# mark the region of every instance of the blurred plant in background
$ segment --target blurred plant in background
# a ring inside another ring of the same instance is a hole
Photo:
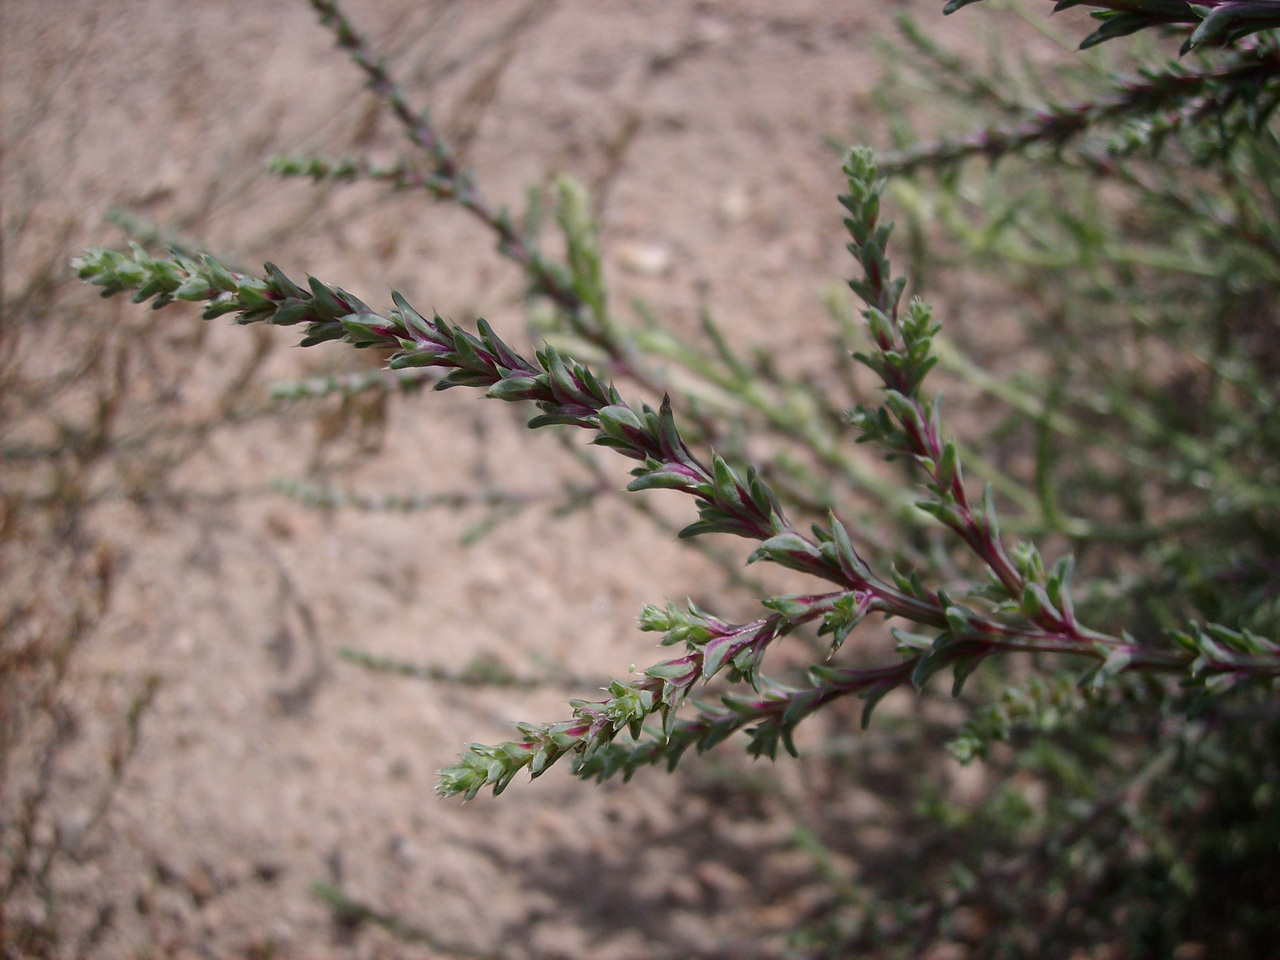
[[[117,556],[110,542],[85,521],[92,507],[116,499],[148,504],[183,498],[185,492],[171,483],[173,473],[218,428],[250,414],[239,393],[258,368],[268,345],[259,337],[242,364],[229,371],[229,382],[204,419],[183,422],[170,411],[175,385],[188,376],[204,332],[198,325],[154,337],[155,317],[104,319],[89,328],[81,322],[80,305],[54,282],[62,260],[60,250],[31,273],[25,285],[7,290],[0,354],[0,460],[4,467],[0,500],[0,654],[0,956],[51,956],[73,943],[77,953],[90,949],[112,919],[105,909],[75,940],[66,936],[58,869],[75,868],[92,858],[99,832],[138,745],[140,726],[158,688],[159,675],[76,677],[76,661],[111,604],[117,580]],[[58,337],[60,364],[44,364],[40,350],[49,335]],[[76,697],[89,688],[102,716],[93,716]]]
[[[707,749],[744,730],[751,755],[795,751],[794,728],[819,709],[870,726],[862,742],[829,760],[834,771],[870,783],[868,756],[890,750],[897,773],[880,787],[910,797],[887,849],[872,850],[836,816],[796,839],[822,865],[836,847],[865,866],[855,878],[828,868],[833,892],[791,941],[798,956],[1150,957],[1271,956],[1280,948],[1280,742],[1276,483],[1280,450],[1276,405],[1280,147],[1271,120],[1280,90],[1280,46],[1268,5],[1091,2],[1100,25],[1084,46],[1154,27],[1182,46],[1177,62],[1168,38],[1134,41],[1137,66],[1111,64],[1105,47],[1051,78],[998,58],[985,65],[937,45],[910,20],[888,59],[897,79],[883,95],[897,145],[879,156],[861,147],[846,154],[846,211],[858,305],[830,296],[837,349],[828,369],[800,379],[782,374],[766,349],[747,356],[705,315],[700,343],[684,342],[646,315],[627,323],[611,307],[586,194],[567,178],[551,191],[556,238],[543,242],[540,190],[522,218],[490,203],[426,114],[415,109],[332,0],[311,1],[420,150],[385,169],[358,158],[281,157],[277,172],[323,179],[373,178],[462,206],[491,229],[501,252],[522,267],[544,344],[533,355],[510,346],[483,320],[474,332],[418,312],[397,293],[383,312],[316,278],[297,284],[269,263],[261,276],[229,270],[209,256],[88,251],[76,264],[83,279],[159,308],[176,300],[206,303],[205,317],[305,327],[303,346],[335,340],[387,352],[392,375],[538,407],[530,427],[572,426],[635,462],[629,490],[674,489],[697,502],[698,518],[679,534],[700,546],[728,533],[753,541],[751,559],[783,568],[803,592],[762,591],[759,617],[737,624],[692,604],[645,607],[640,626],[682,650],[549,725],[520,724],[517,740],[473,748],[440,775],[441,794],[500,793],[523,768],[538,776],[563,757],[579,777],[601,779]],[[952,338],[922,296],[981,281],[1008,289],[1024,322]],[[946,426],[930,373],[935,366],[991,400],[962,441]],[[948,796],[920,775],[943,751],[982,770],[971,797]],[[792,635],[818,660],[798,676],[765,676],[766,653]],[[895,275],[882,198],[906,214],[906,276]],[[893,690],[916,688],[924,709],[871,722],[876,704]],[[385,378],[290,388],[315,394],[387,384]],[[958,711],[929,685],[940,671],[951,672]],[[945,120],[910,106],[928,88]],[[893,473],[855,449],[858,440],[895,462]],[[582,452],[597,496],[609,476]],[[923,142],[904,123],[916,116],[931,132]]]

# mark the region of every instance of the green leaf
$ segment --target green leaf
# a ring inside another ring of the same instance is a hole
[[[949,441],[944,447],[943,454],[938,464],[936,473],[938,484],[944,490],[952,485],[953,481],[957,481],[959,474],[959,466],[955,444]]]
[[[675,424],[669,395],[664,394],[659,413],[659,434],[660,448],[665,457],[670,460],[688,465],[692,464]]]
[[[308,277],[308,282],[317,313],[324,319],[339,320],[350,312],[346,304],[339,302],[326,286],[315,277]]]
[[[928,650],[921,656],[912,674],[911,682],[918,690],[922,689],[933,676],[955,660],[955,648],[958,640],[948,632],[944,632],[935,639]]]
[[[600,428],[606,435],[633,445],[636,437],[646,434],[646,425],[632,409],[625,405],[609,405],[601,408],[597,414]]]
[[[416,334],[415,339],[435,339],[436,332],[430,323],[412,307],[399,292],[393,290],[391,294],[392,300],[411,335]]]
[[[486,396],[506,401],[513,401],[539,399],[545,395],[545,386],[539,379],[532,377],[511,376],[499,380],[491,385],[486,392]]]
[[[454,334],[454,351],[457,357],[457,362],[462,368],[472,371],[488,371],[492,368],[482,354],[484,348],[482,343],[474,337],[461,329],[455,329]]]
[[[667,680],[683,679],[689,676],[692,671],[692,665],[687,657],[674,660],[664,661],[649,667],[644,671],[645,675],[658,679]]]
[[[959,697],[967,678],[980,666],[987,656],[985,650],[957,659],[953,665],[953,672],[954,680],[952,690],[952,697]]]
[[[1020,603],[1021,612],[1030,620],[1036,620],[1048,611],[1052,611],[1054,607],[1045,588],[1031,581],[1025,581]]]
[[[793,531],[788,531],[765,540],[752,554],[747,562],[752,563],[762,559],[767,559],[788,567],[804,566],[808,562],[820,562],[822,558],[818,548]]]
[[[698,483],[683,473],[673,469],[659,468],[645,471],[638,476],[627,485],[626,489],[631,492],[636,492],[649,489],[669,489],[690,490]]]
[[[868,728],[874,709],[888,693],[897,687],[891,684],[878,684],[860,694],[860,699],[864,700],[865,704],[860,716],[860,726],[864,731]]]
[[[870,567],[859,557],[854,548],[843,524],[830,512],[828,518],[833,541],[836,545],[839,559],[842,568],[852,581],[860,585],[869,583],[873,576]]]
[[[310,301],[288,301],[276,309],[270,320],[273,325],[293,325],[301,322],[315,319]]]
[[[789,620],[794,620],[802,618],[814,612],[814,596],[807,594],[773,596],[762,601],[762,606],[776,611]]]
[[[1132,661],[1132,655],[1127,649],[1119,648],[1110,651],[1103,663],[1087,675],[1087,684],[1089,688],[1096,691],[1100,690],[1112,679],[1124,671]]]
[[[740,509],[744,508],[748,505],[742,495],[739,479],[720,455],[712,455],[713,476],[717,498],[721,503]]]
[[[734,636],[730,635],[712,639],[703,646],[703,660],[702,675],[704,679],[709,679],[717,673],[734,650],[738,639]]]

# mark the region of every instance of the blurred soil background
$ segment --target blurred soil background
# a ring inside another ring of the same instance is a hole
[[[505,739],[514,721],[563,718],[566,700],[657,656],[634,622],[643,602],[692,599],[725,612],[725,573],[618,497],[626,467],[603,458],[603,475],[583,470],[550,433],[523,430],[526,412],[463,392],[285,401],[270,396],[276,381],[376,370],[382,358],[335,346],[299,351],[294,331],[235,327],[179,305],[157,312],[97,296],[67,266],[86,245],[122,246],[127,233],[196,245],[249,270],[269,258],[296,279],[310,273],[383,307],[391,289],[464,325],[483,315],[512,343],[530,345],[523,278],[465,212],[380,185],[281,180],[264,169],[271,155],[308,149],[393,163],[409,145],[306,2],[277,0],[6,0],[0,5],[3,243],[0,523],[0,938],[4,957],[486,957],[590,960],[791,957],[785,935],[821,913],[859,873],[892,861],[902,772],[889,757],[858,754],[751,765],[731,747],[687,763],[675,778],[658,769],[597,789],[560,771],[465,805],[433,797],[434,776],[467,742]],[[664,325],[689,333],[705,305],[735,339],[797,365],[830,349],[820,291],[850,273],[836,197],[842,185],[835,142],[886,139],[868,97],[882,71],[872,43],[892,31],[892,5],[821,0],[668,0],[664,2],[352,0],[344,6],[419,104],[428,104],[491,200],[522,210],[526,190],[569,172],[591,188],[618,315],[639,297]],[[306,504],[281,486],[353,492],[378,504],[435,497],[434,508],[411,511]],[[847,744],[856,729],[857,704],[807,723],[805,744]],[[436,681],[369,670],[339,655],[344,648],[419,666]],[[958,44],[974,24],[942,20],[936,3],[914,9],[942,39]],[[948,323],[980,309],[982,292],[949,303]],[[661,515],[687,523],[690,506],[657,498]],[[516,686],[478,684],[485,677],[540,681]]]

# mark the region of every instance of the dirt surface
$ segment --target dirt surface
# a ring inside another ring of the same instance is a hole
[[[673,778],[658,770],[597,788],[556,772],[466,805],[433,797],[434,776],[467,742],[505,739],[513,721],[563,718],[565,699],[659,656],[633,621],[644,601],[693,599],[719,608],[724,574],[612,495],[561,516],[564,481],[588,482],[551,436],[521,429],[522,413],[462,392],[279,404],[267,395],[272,382],[323,372],[371,370],[378,360],[335,346],[299,351],[290,332],[245,330],[175,307],[155,314],[73,282],[66,262],[86,245],[121,245],[109,208],[249,267],[269,258],[294,277],[310,273],[384,306],[393,287],[418,306],[467,323],[482,314],[514,342],[530,343],[521,276],[466,213],[375,184],[327,185],[276,179],[263,166],[276,153],[311,149],[394,161],[406,142],[306,3],[268,0],[5,1],[2,15],[4,284],[9,365],[28,382],[54,386],[7,406],[3,564],[10,597],[30,598],[6,642],[20,645],[62,623],[59,604],[93,582],[53,704],[65,730],[38,715],[14,737],[4,796],[10,827],[29,816],[31,857],[58,850],[39,877],[12,890],[5,921],[15,957],[36,946],[62,956],[652,958],[785,956],[787,932],[833,896],[814,859],[795,844],[797,825],[843,818],[882,840],[886,800],[859,789],[832,792],[821,764],[747,765],[730,748]],[[706,304],[735,339],[800,361],[828,347],[820,291],[849,272],[838,207],[839,159],[828,139],[881,138],[866,99],[881,71],[871,43],[892,28],[886,5],[805,0],[484,3],[352,0],[347,11],[455,141],[489,197],[521,209],[526,188],[570,172],[590,187],[602,224],[607,273],[620,314],[639,296],[664,325],[689,332]],[[456,674],[481,664],[525,678],[570,677],[534,688],[482,688],[371,672],[338,656],[344,647]],[[272,488],[281,481],[329,485],[375,498],[461,494],[443,508],[411,512],[312,507]],[[322,883],[415,929],[395,931],[350,907],[335,911],[314,886]],[[524,499],[519,511],[461,502],[496,489]],[[109,444],[66,452],[71,439],[107,421]],[[839,714],[804,728],[814,741],[848,720]],[[688,522],[687,504],[657,500],[674,521]],[[40,768],[40,744],[58,743],[55,760]],[[626,466],[601,461],[620,489]],[[20,803],[41,782],[40,805]]]

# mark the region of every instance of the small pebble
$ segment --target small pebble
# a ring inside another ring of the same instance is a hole
[[[670,248],[662,244],[637,242],[625,242],[617,245],[615,249],[619,264],[629,272],[643,276],[656,277],[665,275],[671,267],[672,257]]]

